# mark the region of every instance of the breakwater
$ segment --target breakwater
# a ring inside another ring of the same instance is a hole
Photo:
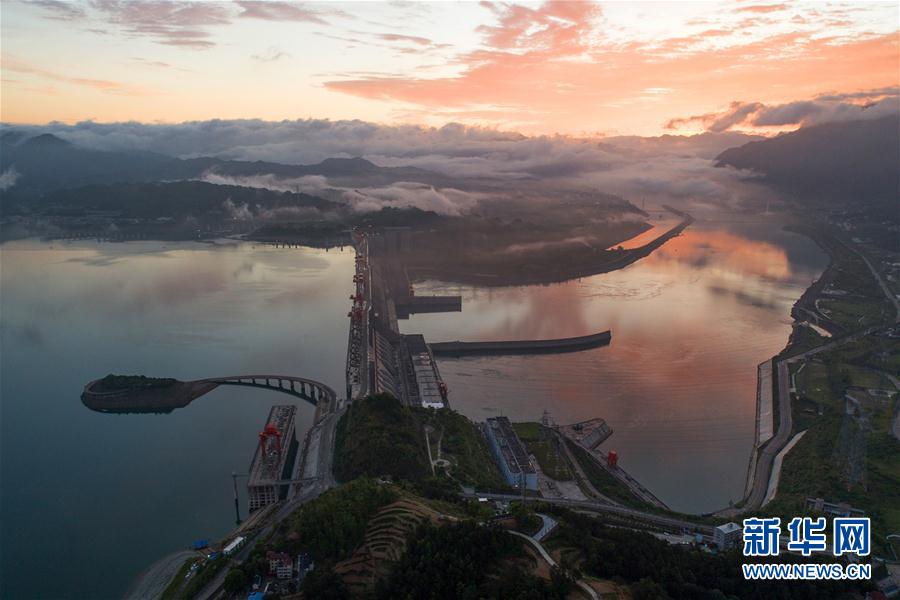
[[[607,330],[599,333],[576,337],[538,340],[488,341],[466,342],[460,341],[429,343],[433,355],[457,357],[462,356],[493,355],[536,354],[574,352],[608,345],[611,341],[611,332]]]

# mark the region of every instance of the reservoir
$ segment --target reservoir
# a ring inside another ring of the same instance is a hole
[[[169,376],[185,380],[243,373],[291,374],[320,380],[341,391],[354,261],[352,249],[282,248],[227,240],[216,244],[145,242],[118,243],[22,241],[0,246],[2,329],[0,455],[3,483],[2,580],[4,597],[120,597],[138,572],[159,557],[201,538],[217,538],[234,526],[231,472],[245,473],[269,406],[287,401],[283,395],[248,389],[221,389],[171,414],[116,415],[88,411],[78,398],[85,383],[109,373]],[[784,231],[774,222],[748,223],[701,219],[650,256],[619,271],[553,285],[501,288],[463,287],[434,280],[417,284],[417,293],[461,294],[462,313],[415,315],[400,325],[404,332],[423,333],[428,341],[550,339],[612,330],[611,345],[573,354],[439,359],[453,408],[477,420],[502,413],[514,420],[538,420],[546,409],[559,424],[602,416],[616,431],[604,446],[618,450],[621,465],[673,508],[697,513],[716,509],[741,496],[754,430],[756,365],[784,348],[790,331],[789,307],[827,264],[827,258],[810,240]],[[310,424],[313,407],[298,402],[298,438]],[[45,577],[50,560],[54,577]]]

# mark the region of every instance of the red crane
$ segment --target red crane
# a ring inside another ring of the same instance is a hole
[[[281,434],[278,429],[271,423],[266,425],[263,431],[259,433],[260,447],[264,457],[267,456],[271,448],[271,444],[270,440],[274,438],[277,453],[281,455]]]
[[[607,456],[607,460],[608,466],[613,467],[617,466],[618,459],[618,455],[616,450],[610,450]]]

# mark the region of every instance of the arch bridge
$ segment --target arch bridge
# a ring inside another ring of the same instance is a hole
[[[313,380],[299,377],[282,375],[238,375],[236,376],[218,377],[201,380],[197,383],[213,384],[209,391],[220,385],[244,386],[270,390],[285,393],[304,400],[316,406],[322,403],[331,403],[337,398],[333,389],[323,383]]]

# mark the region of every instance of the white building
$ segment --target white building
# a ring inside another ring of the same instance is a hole
[[[288,554],[269,551],[267,554],[267,558],[269,562],[270,574],[274,575],[279,579],[287,579],[291,578],[293,570],[293,562],[291,558]]]
[[[742,536],[742,531],[740,526],[733,522],[718,526],[714,530],[714,542],[720,551],[725,551],[730,549],[739,544]]]

